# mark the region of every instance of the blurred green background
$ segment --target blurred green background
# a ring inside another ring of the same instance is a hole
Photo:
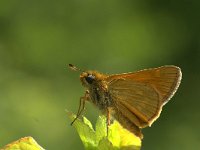
[[[79,73],[69,70],[65,65],[69,63],[74,64],[83,69],[93,69],[109,74],[135,71],[141,69],[173,64],[182,67],[183,79],[178,91],[169,103],[165,106],[160,118],[155,122],[151,128],[144,129],[143,150],[189,150],[200,148],[200,98],[200,93],[199,89],[200,81],[200,8],[200,1],[196,0],[186,1],[176,0],[170,1],[164,0],[140,1],[126,0],[128,1],[112,0],[67,0],[53,1],[1,0],[0,3],[0,147],[10,142],[29,135],[34,137],[40,145],[49,150],[83,149],[82,144],[74,128],[70,126],[70,121],[66,115],[65,108],[76,113],[79,102],[79,97],[84,94],[84,90],[79,81]],[[89,119],[95,122],[98,112],[91,104],[87,104],[86,115]]]

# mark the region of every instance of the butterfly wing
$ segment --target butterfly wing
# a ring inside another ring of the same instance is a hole
[[[159,117],[163,105],[168,102],[170,98],[174,95],[180,83],[181,77],[181,71],[179,67],[173,66],[162,66],[162,67],[144,70],[133,73],[129,73],[107,76],[106,80],[108,83],[108,91],[113,102],[116,107],[116,112],[115,118],[125,127],[129,130],[132,128],[123,121],[125,118],[133,125],[142,128],[149,126]],[[124,119],[119,119],[123,117]]]

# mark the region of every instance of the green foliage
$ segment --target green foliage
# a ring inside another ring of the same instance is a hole
[[[81,119],[77,119],[73,124],[73,125],[77,131],[81,139],[86,150],[103,150],[101,149],[108,150],[140,150],[141,144],[141,140],[137,137],[125,129],[116,121],[114,121],[114,123],[109,126],[108,131],[108,137],[107,134],[106,120],[105,116],[101,115],[97,120],[96,125],[96,129],[94,129],[91,123],[87,118],[83,117]],[[75,117],[75,115],[67,110],[67,114],[69,118],[73,121]]]
[[[39,145],[38,145],[36,141],[31,137],[25,137],[23,138],[22,138],[5,146],[4,148],[0,149],[1,150],[45,150]]]

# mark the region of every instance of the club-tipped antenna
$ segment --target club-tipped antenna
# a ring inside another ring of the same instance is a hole
[[[75,71],[79,71],[84,72],[84,71],[71,64],[68,65],[71,70]]]

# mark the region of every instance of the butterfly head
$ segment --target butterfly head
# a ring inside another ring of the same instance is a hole
[[[74,70],[75,71],[81,71],[82,73],[80,75],[80,79],[82,83],[83,86],[88,88],[98,83],[98,81],[102,80],[105,75],[102,74],[96,71],[86,71],[79,69],[73,65],[69,64],[70,69]]]
[[[94,71],[85,71],[80,74],[80,79],[83,85],[83,86],[88,87],[89,87],[95,83],[97,79]]]

